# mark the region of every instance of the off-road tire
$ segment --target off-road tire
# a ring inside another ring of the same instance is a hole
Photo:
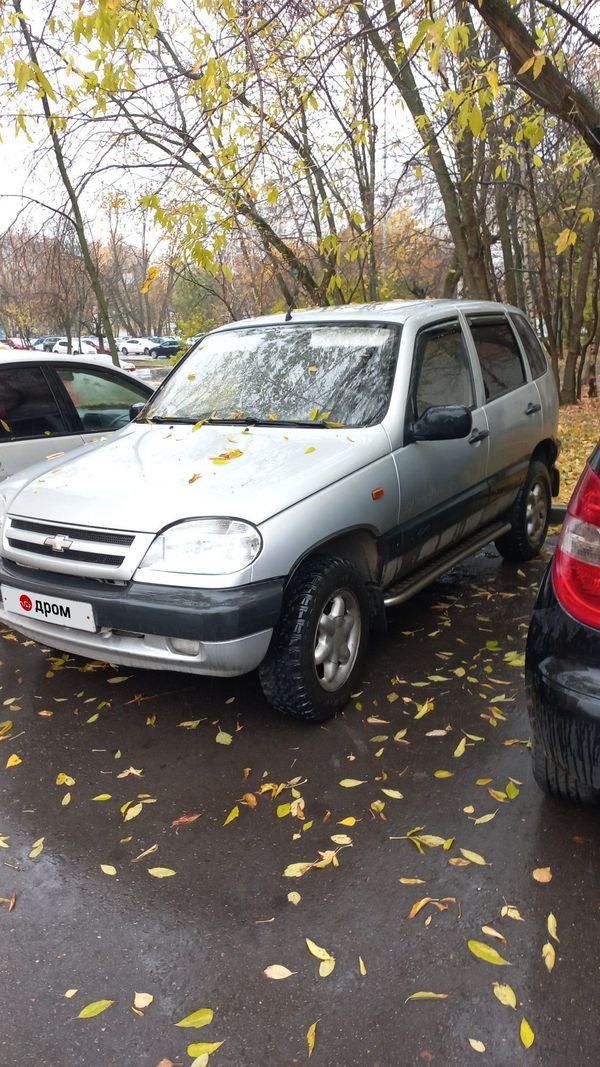
[[[519,491],[509,514],[511,529],[494,542],[499,553],[508,561],[527,561],[537,556],[544,544],[550,518],[550,511],[552,498],[550,477],[547,466],[539,460],[533,460],[530,464],[525,480]],[[537,490],[541,494],[545,507],[545,518],[533,535],[528,532],[528,506]]]
[[[581,782],[551,760],[545,753],[541,745],[534,741],[532,752],[532,768],[535,781],[542,790],[549,795],[570,802],[590,806],[598,805],[600,801],[600,791],[593,788]]]
[[[367,645],[370,616],[369,596],[364,582],[356,568],[347,560],[331,557],[314,557],[300,568],[287,589],[280,617],[265,659],[258,670],[263,692],[268,702],[284,715],[309,722],[322,722],[333,717],[346,706],[359,677]],[[355,658],[348,676],[336,691],[324,689],[318,677],[315,662],[315,651],[319,621],[336,593],[342,590],[349,591],[356,603],[360,616],[360,631]]]

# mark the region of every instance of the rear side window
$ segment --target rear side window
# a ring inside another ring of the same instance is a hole
[[[418,344],[414,409],[416,417],[421,417],[431,406],[460,405],[471,408],[474,402],[473,389],[467,353],[459,324],[451,324],[446,326],[427,331],[420,336]]]
[[[518,333],[528,360],[533,378],[538,378],[547,371],[548,367],[545,355],[541,345],[536,335],[528,321],[523,317],[519,315],[513,315],[512,321]]]
[[[71,432],[71,427],[67,426],[62,412],[41,369],[36,367],[6,367],[0,368],[0,440],[44,436],[63,435]]]
[[[507,320],[503,318],[495,321],[470,320],[470,327],[480,363],[487,402],[524,384],[526,380],[525,370],[516,339]]]

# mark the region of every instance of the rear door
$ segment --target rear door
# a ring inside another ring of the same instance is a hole
[[[98,368],[68,364],[55,366],[54,370],[68,398],[68,402],[74,406],[84,441],[90,442],[97,440],[98,436],[125,427],[130,420],[130,406],[141,401],[146,402],[151,394],[150,387],[100,364]]]
[[[79,423],[70,405],[64,401],[61,390],[56,388],[51,372],[33,363],[1,364],[0,369],[0,480],[36,462],[56,456],[83,444],[83,438],[78,431]]]
[[[486,474],[488,454],[488,427],[472,371],[472,363],[460,321],[456,318],[425,328],[418,333],[415,344],[413,371],[406,414],[407,428],[431,406],[462,405],[471,410],[473,426],[468,438],[448,441],[418,441],[408,443],[394,453],[400,488],[400,523],[387,555],[396,554],[397,568],[388,567],[386,577],[394,578],[411,570],[446,547],[468,535],[481,523],[488,497]]]
[[[502,312],[467,315],[470,336],[483,384],[485,399],[485,412],[490,432],[487,471],[490,493],[488,520],[508,509],[525,476],[532,454],[542,435],[542,418],[540,396],[530,372],[523,359],[520,347],[507,315]]]

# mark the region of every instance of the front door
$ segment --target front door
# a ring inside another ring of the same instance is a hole
[[[454,320],[422,330],[417,336],[410,392],[407,405],[406,422],[408,426],[433,406],[462,405],[472,412],[472,430],[468,438],[445,441],[420,441],[407,443],[393,453],[398,473],[400,493],[399,527],[389,536],[386,547],[388,562],[385,572],[385,585],[409,572],[453,543],[464,538],[481,524],[488,496],[486,473],[489,434],[484,410],[478,399],[468,350],[460,323]]]

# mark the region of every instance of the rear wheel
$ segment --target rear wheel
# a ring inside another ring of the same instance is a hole
[[[532,754],[532,766],[534,779],[540,788],[549,795],[568,801],[586,805],[597,805],[600,801],[600,791],[593,788],[579,781],[547,756],[540,745],[534,740]]]
[[[128,354],[128,349],[125,347],[124,346],[121,350],[122,355],[127,356]]]
[[[539,460],[533,460],[529,467],[526,478],[513,504],[509,517],[511,529],[495,541],[496,548],[505,559],[511,561],[526,561],[538,555],[544,543],[549,522],[551,501],[551,485],[548,469],[544,463]]]
[[[347,703],[360,672],[367,644],[370,612],[368,594],[361,576],[349,561],[331,557],[316,557],[301,568],[290,584],[268,653],[259,671],[262,688],[269,703],[286,716],[316,722],[325,721],[341,711]]]

